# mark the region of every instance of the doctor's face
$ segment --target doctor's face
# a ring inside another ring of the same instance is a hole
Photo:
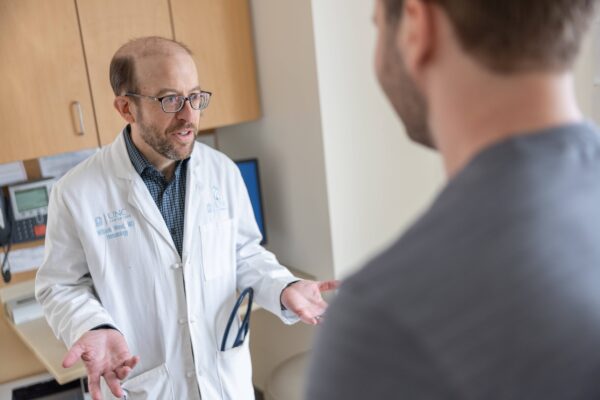
[[[378,79],[381,86],[392,105],[404,124],[408,135],[412,140],[428,147],[434,148],[434,142],[428,126],[428,120],[426,103],[422,94],[409,75],[396,41],[400,26],[402,17],[400,17],[396,24],[388,20],[385,9],[384,0],[375,0],[375,9],[374,20],[377,30],[377,40],[375,58],[375,68]]]
[[[189,101],[185,101],[182,109],[175,113],[167,113],[163,111],[160,102],[144,98],[137,98],[136,117],[137,130],[145,143],[161,156],[169,160],[181,160],[190,156],[193,148],[200,118],[200,111],[191,108]],[[180,95],[187,96],[200,91],[196,66],[190,55],[180,51],[169,55],[147,57],[136,61],[136,74],[140,94],[158,97],[173,95]]]

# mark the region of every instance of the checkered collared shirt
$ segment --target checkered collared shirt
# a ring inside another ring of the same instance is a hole
[[[186,180],[188,159],[177,161],[173,179],[169,182],[165,179],[164,175],[155,168],[138,150],[131,139],[130,126],[127,126],[124,132],[125,141],[129,157],[135,169],[143,180],[158,208],[165,222],[180,256],[182,255],[182,248],[184,228],[185,206]]]

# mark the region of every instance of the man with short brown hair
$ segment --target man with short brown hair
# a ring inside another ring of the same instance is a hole
[[[597,2],[589,0],[481,0],[376,0],[375,23],[378,29],[376,68],[379,81],[413,140],[440,150],[449,180],[430,207],[394,245],[345,282],[329,310],[318,338],[310,370],[307,400],[392,399],[600,399],[600,245],[600,135],[596,127],[584,119],[576,103],[570,70]]]

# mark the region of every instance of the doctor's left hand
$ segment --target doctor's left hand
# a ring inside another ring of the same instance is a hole
[[[124,395],[119,381],[126,378],[138,362],[140,357],[131,355],[123,335],[116,329],[100,329],[86,332],[70,349],[63,360],[63,367],[68,368],[72,366],[81,358],[85,365],[88,376],[88,385],[93,400],[101,400],[100,377],[104,378],[113,395],[120,399]]]
[[[281,303],[287,309],[295,313],[304,323],[316,325],[322,321],[322,317],[328,305],[322,297],[321,293],[327,291],[333,290],[339,287],[340,282],[336,280],[318,282],[307,280],[300,280],[285,288],[281,294]]]

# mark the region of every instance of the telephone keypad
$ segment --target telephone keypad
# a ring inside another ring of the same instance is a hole
[[[47,215],[39,216],[39,215],[35,217],[17,221],[13,221],[12,243],[19,243],[38,240],[45,237],[45,228],[47,220]]]

